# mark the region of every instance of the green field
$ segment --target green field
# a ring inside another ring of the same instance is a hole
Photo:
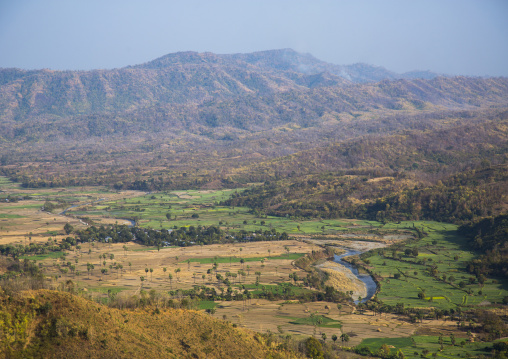
[[[440,345],[438,336],[413,336],[404,338],[374,338],[364,339],[357,348],[363,347],[367,347],[372,353],[376,353],[384,343],[388,347],[391,353],[397,353],[400,349],[406,358],[431,358],[435,355],[442,358],[475,357],[482,355],[486,356],[490,355],[488,348],[493,345],[490,343],[476,342],[472,343],[468,342],[466,337],[457,338],[454,346],[449,336],[443,336],[443,352]]]
[[[60,258],[64,256],[64,252],[58,251],[56,252],[51,252],[46,254],[34,255],[29,256],[27,255],[19,257],[22,259],[27,259],[34,260],[38,261],[43,260],[50,258]]]
[[[314,315],[316,316],[311,316],[304,318],[291,318],[292,320],[289,324],[302,325],[308,325],[325,328],[334,328],[339,329],[343,326],[340,322],[327,317],[322,315]],[[289,317],[280,316],[284,318],[288,318]]]
[[[416,222],[419,227],[423,226],[428,236],[418,241],[411,241],[396,251],[397,259],[392,259],[393,253],[392,249],[385,249],[385,255],[376,254],[368,258],[372,271],[383,278],[378,296],[380,300],[387,304],[394,305],[401,302],[407,307],[436,307],[442,309],[456,308],[458,306],[474,306],[479,304],[500,303],[508,293],[506,278],[489,278],[482,284],[473,281],[475,277],[466,271],[466,263],[477,256],[466,248],[465,239],[456,233],[456,225],[431,222]],[[406,256],[405,249],[418,249],[418,257]],[[431,276],[429,272],[430,266],[435,266],[437,275]],[[424,299],[417,298],[420,291],[425,294]],[[401,275],[398,279],[394,278],[395,274]]]
[[[218,304],[213,301],[205,300],[201,300],[198,305],[198,309],[201,310],[212,309],[216,307],[217,305]]]
[[[244,262],[256,262],[264,260],[295,260],[303,257],[306,253],[290,253],[287,255],[274,256],[256,257],[249,257],[243,258]],[[232,257],[201,258],[193,258],[189,259],[190,262],[194,262],[202,264],[225,263],[240,263],[242,258],[236,257],[230,256]],[[181,261],[182,264],[188,261]]]
[[[219,226],[224,230],[252,232],[258,230],[266,231],[272,229],[290,234],[329,235],[351,232],[359,234],[375,231],[383,233],[416,228],[428,234],[425,238],[408,242],[396,251],[397,259],[392,258],[391,249],[386,249],[384,256],[376,254],[368,258],[371,270],[382,278],[378,298],[385,303],[391,305],[402,303],[407,307],[436,307],[442,309],[448,309],[460,306],[475,306],[479,304],[498,303],[508,294],[506,280],[490,278],[482,285],[470,282],[471,275],[465,271],[466,263],[474,258],[475,254],[467,250],[463,238],[456,234],[457,227],[452,224],[427,221],[407,221],[383,224],[375,221],[357,220],[331,219],[324,220],[316,219],[306,221],[267,216],[258,216],[245,207],[227,207],[217,205],[238,190],[202,191],[188,190],[150,194],[113,201],[102,201],[86,207],[86,211],[77,208],[72,210],[73,215],[92,216],[101,216],[117,218],[135,218],[141,227],[160,229],[171,229],[187,226]],[[237,263],[241,258],[224,256],[215,258],[193,258],[190,262],[209,263]],[[258,257],[244,258],[244,262],[267,260],[288,259],[285,255],[278,257]],[[407,256],[403,251],[417,247],[418,257]],[[439,280],[430,275],[428,271],[433,264],[439,274]],[[302,255],[294,253],[288,257],[293,260],[297,259]],[[417,298],[420,292],[424,292],[424,299]],[[394,278],[397,273],[400,277]]]
[[[133,198],[127,198],[115,201],[105,201],[97,202],[84,208],[74,208],[69,213],[80,216],[96,216],[123,219],[136,219],[139,226],[147,228],[162,229],[170,229],[193,225],[209,226],[213,225],[232,230],[243,230],[252,232],[258,230],[265,231],[275,229],[279,232],[285,232],[289,234],[340,234],[353,228],[357,231],[383,227],[381,223],[373,221],[333,219],[321,220],[317,219],[303,221],[286,218],[267,216],[256,216],[248,207],[233,207],[219,206],[218,203],[228,198],[232,194],[240,190],[200,191],[188,190],[143,195]],[[170,219],[166,218],[169,212]]]

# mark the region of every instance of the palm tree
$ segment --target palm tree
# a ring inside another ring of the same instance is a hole
[[[92,265],[90,264],[92,263],[87,263],[87,267],[88,277],[89,280],[89,277]]]
[[[131,274],[132,272],[132,263],[130,262],[128,263],[130,270]]]
[[[153,268],[151,268],[149,269],[151,276],[151,283],[153,280]]]
[[[343,333],[340,337],[340,338],[343,343],[345,342],[347,343],[350,339],[349,335],[345,333]]]
[[[171,273],[169,275],[170,285],[171,291],[172,289],[172,281],[173,277]]]

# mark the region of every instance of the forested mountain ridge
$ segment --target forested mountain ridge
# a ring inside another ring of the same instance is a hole
[[[155,112],[159,117],[155,125],[157,131],[177,128],[214,127],[230,127],[234,129],[252,131],[267,130],[290,121],[306,127],[316,125],[330,117],[339,121],[353,111],[392,110],[428,110],[436,107],[455,108],[475,108],[508,103],[508,80],[503,78],[486,79],[458,77],[451,78],[424,76],[430,80],[414,79],[414,73],[408,76],[398,75],[381,68],[363,64],[344,66],[330,64],[287,49],[248,54],[222,55],[189,52],[170,54],[145,64],[113,70],[69,71],[0,69],[0,134],[4,139],[22,138],[44,140],[46,136],[61,138],[76,135],[76,127],[81,128],[84,137],[116,133],[120,127],[124,136],[140,128],[152,129],[154,124],[150,122]],[[95,127],[104,127],[106,131],[93,131]],[[53,132],[54,127],[63,129],[59,132]],[[92,120],[98,116],[100,124]]]
[[[413,78],[414,74],[398,75],[377,67],[359,64],[348,67],[328,64],[311,56],[286,49],[246,54],[221,55],[190,52],[171,54],[141,65],[111,70],[77,71],[26,71],[14,69],[0,69],[0,172],[30,187],[101,184],[123,188],[150,190],[193,188],[239,187],[252,182],[274,181],[286,176],[300,180],[299,176],[354,170],[401,178],[398,174],[406,172],[419,179],[419,185],[429,186],[459,171],[477,168],[484,159],[495,165],[505,162],[507,137],[508,78],[435,77],[424,73],[427,79]]]
[[[137,74],[135,83],[123,84],[121,79],[114,74],[87,74],[82,77],[77,74],[67,73],[52,77],[49,73],[39,78],[2,86],[0,100],[0,135],[6,140],[45,140],[49,137],[55,139],[115,135],[125,136],[134,135],[139,131],[155,132],[183,129],[198,134],[206,132],[253,132],[264,131],[288,124],[295,124],[302,127],[320,126],[327,122],[345,122],[354,121],[360,113],[375,112],[384,116],[390,111],[397,113],[453,109],[473,109],[504,106],[508,105],[508,79],[437,78],[432,80],[401,80],[350,86],[345,88],[338,86],[328,86],[310,89],[297,86],[282,90],[277,86],[284,86],[284,81],[259,87],[254,91],[231,80],[225,75],[220,77],[232,86],[214,88],[218,81],[214,81],[210,88],[190,76],[186,84],[179,89],[174,80],[149,74]],[[152,81],[160,82],[163,78],[168,84],[153,87],[149,85]],[[200,86],[193,86],[188,82],[198,82]],[[244,95],[232,95],[239,92]]]

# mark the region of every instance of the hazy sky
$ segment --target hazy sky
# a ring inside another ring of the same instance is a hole
[[[230,1],[214,0],[145,0],[141,1],[115,0],[0,0],[0,67],[15,67],[27,69],[80,69],[115,68],[142,63],[172,52],[185,51],[224,53],[240,53],[282,48],[292,48],[300,52],[307,52],[322,60],[337,64],[347,64],[362,62],[382,66],[394,71],[401,72],[418,69],[450,74],[508,76],[508,0],[353,0],[349,1],[291,0],[234,0]]]

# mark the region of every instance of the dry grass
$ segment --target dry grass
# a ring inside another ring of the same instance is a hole
[[[347,268],[335,262],[328,261],[324,263],[317,266],[320,270],[328,274],[328,280],[326,281],[326,285],[331,286],[340,291],[345,292],[353,291],[353,296],[356,300],[360,296],[365,299],[367,292],[365,284],[361,281]]]
[[[246,274],[248,265],[250,274],[240,284],[253,284],[256,279],[255,272],[262,272],[260,284],[274,284],[289,280],[289,273],[297,272],[300,277],[306,274],[293,266],[291,259],[270,259],[274,257],[286,254],[285,246],[289,247],[291,253],[306,253],[319,248],[299,241],[286,241],[284,242],[264,242],[225,244],[173,248],[151,249],[134,243],[98,244],[94,246],[83,244],[80,253],[70,252],[65,260],[49,258],[38,261],[49,275],[59,275],[58,281],[64,281],[70,279],[79,282],[80,286],[94,290],[115,287],[120,288],[128,294],[137,294],[141,288],[141,276],[146,277],[143,286],[145,290],[154,289],[161,291],[180,289],[190,289],[196,284],[217,287],[217,281],[214,273],[212,281],[206,271],[212,267],[211,263],[192,262],[188,265],[187,260],[218,257],[226,260],[226,263],[219,263],[218,272],[224,276],[226,272],[237,273],[242,267]],[[69,261],[76,266],[76,270],[82,272],[79,277],[70,273],[66,275],[61,274],[55,264],[63,265]],[[242,264],[233,260],[241,258],[247,259],[260,256],[264,260],[264,264],[260,261],[246,262]],[[109,266],[115,263],[124,265],[122,273],[110,269]],[[86,263],[92,263],[95,267],[88,280]],[[107,254],[106,267],[102,265],[103,259],[98,259],[101,254]],[[100,268],[107,268],[109,273],[101,277]],[[182,270],[178,274],[178,281],[175,271],[178,267]],[[153,273],[145,272],[145,268],[153,269]],[[173,276],[172,284],[169,279],[170,272]],[[203,282],[202,275],[207,276]],[[231,256],[232,264],[228,261]],[[87,254],[90,248],[92,253]],[[115,257],[110,259],[111,254]]]
[[[68,293],[41,290],[27,293],[3,306],[1,313],[17,313],[18,318],[27,318],[26,325],[18,327],[20,341],[16,343],[10,337],[5,339],[0,351],[1,357],[104,358],[178,358],[184,357],[195,358],[264,358],[274,351],[256,339],[253,332],[234,328],[231,324],[211,318],[203,313],[186,310],[159,308],[159,313],[154,312],[154,308],[133,311],[119,310],[105,307]],[[291,358],[296,356],[279,351],[280,358]],[[49,310],[42,312],[37,309],[49,302]],[[11,345],[10,351],[7,343]]]

